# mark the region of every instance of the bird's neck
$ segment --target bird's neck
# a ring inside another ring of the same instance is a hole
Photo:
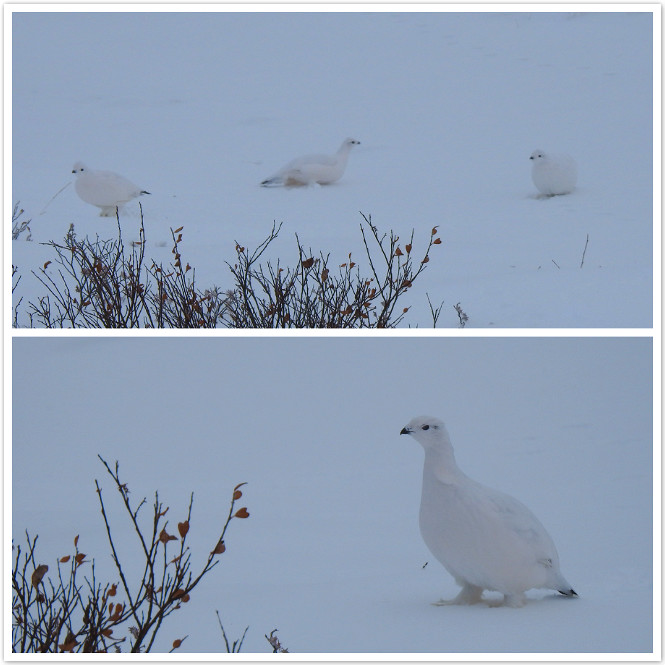
[[[344,142],[340,147],[337,153],[338,157],[345,160],[348,158],[349,153],[352,146],[351,144]]]
[[[451,445],[430,449],[426,449],[425,453],[424,470],[425,475],[430,474],[440,482],[449,484],[453,484],[465,477],[463,472],[458,468]]]

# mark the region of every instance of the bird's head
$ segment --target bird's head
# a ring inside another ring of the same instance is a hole
[[[444,445],[449,445],[449,437],[444,423],[440,419],[430,416],[418,416],[410,421],[401,431],[400,434],[408,434],[413,436],[425,449],[432,448],[438,448]]]

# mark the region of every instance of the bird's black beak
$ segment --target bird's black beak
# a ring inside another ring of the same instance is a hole
[[[405,427],[401,430],[400,435],[405,434],[409,434],[413,431],[408,428],[409,427]]]

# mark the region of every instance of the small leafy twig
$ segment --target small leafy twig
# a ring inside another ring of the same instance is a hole
[[[270,636],[264,635],[267,640],[270,644],[273,649],[273,653],[289,653],[288,649],[283,647],[280,642],[278,638],[274,635],[277,631],[277,629],[273,629],[270,634]]]
[[[462,310],[461,303],[458,302],[454,307],[454,308],[457,313],[459,321],[459,327],[464,328],[469,318],[467,314]]]
[[[17,240],[21,234],[27,231],[28,234],[25,240],[30,242],[32,239],[31,230],[29,225],[32,221],[31,219],[20,221],[20,217],[25,211],[22,209],[19,210],[19,201],[14,206],[12,216],[12,240]]]

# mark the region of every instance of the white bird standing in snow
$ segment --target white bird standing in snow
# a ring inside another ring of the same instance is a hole
[[[116,215],[116,208],[122,208],[123,204],[143,194],[151,194],[143,190],[122,176],[110,171],[92,170],[87,167],[81,162],[77,162],[72,169],[72,173],[76,174],[75,190],[79,196],[85,202],[101,208],[100,216],[109,217]]]
[[[351,148],[355,145],[359,145],[360,141],[350,138],[346,138],[335,155],[307,155],[295,159],[282,168],[271,177],[261,182],[261,186],[299,186],[315,184],[330,184],[340,179],[344,173]]]
[[[526,506],[510,496],[484,486],[470,479],[457,466],[449,436],[443,422],[433,417],[423,416],[415,418],[401,430],[401,434],[411,434],[425,449],[422,494],[419,520],[422,537],[432,553],[444,566],[462,588],[457,597],[449,601],[441,600],[434,605],[470,604],[479,603],[484,589],[504,593],[503,605],[520,608],[526,601],[524,591],[533,588],[554,589],[567,596],[577,595],[560,572],[558,555],[553,541],[541,523]]]
[[[532,163],[532,178],[535,185],[544,197],[567,194],[573,191],[577,182],[577,167],[573,158],[566,154],[549,154],[536,149],[530,156]]]

